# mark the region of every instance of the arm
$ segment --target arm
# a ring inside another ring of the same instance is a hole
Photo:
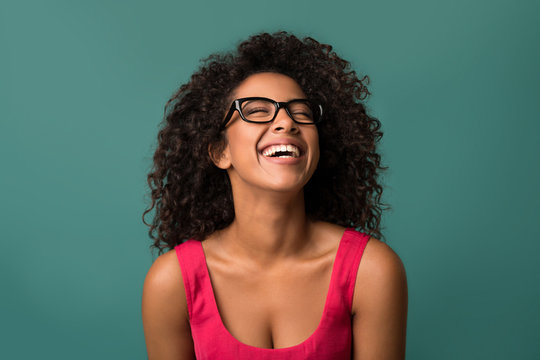
[[[353,359],[369,360],[373,359],[382,360],[405,360],[406,327],[408,299],[406,273],[403,264],[397,254],[386,244],[372,237],[366,246],[358,271],[353,300]]]
[[[170,251],[157,258],[148,272],[144,282],[142,302],[142,317],[148,356],[148,360],[181,360],[194,359],[193,341],[191,336],[187,306],[185,291],[180,267],[177,260],[175,251]]]

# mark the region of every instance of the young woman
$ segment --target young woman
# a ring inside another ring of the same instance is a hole
[[[148,178],[152,193],[152,204],[145,214],[155,208],[155,216],[149,232],[161,253],[150,269],[144,282],[142,313],[149,359],[404,359],[407,301],[406,277],[402,262],[389,246],[374,237],[380,237],[381,187],[377,177],[382,168],[376,146],[382,135],[379,121],[367,114],[362,101],[369,93],[365,85],[367,77],[359,79],[346,61],[338,57],[329,46],[310,38],[300,39],[285,32],[252,36],[233,53],[212,55],[168,103],[164,124],[159,133],[153,169]]]

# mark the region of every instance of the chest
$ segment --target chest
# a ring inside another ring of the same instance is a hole
[[[332,254],[307,261],[285,264],[270,271],[248,269],[235,267],[230,264],[210,258],[206,259],[213,292],[221,321],[230,334],[239,341],[245,344],[261,348],[283,348],[293,346],[303,342],[315,332],[321,321],[330,285],[334,259]]]

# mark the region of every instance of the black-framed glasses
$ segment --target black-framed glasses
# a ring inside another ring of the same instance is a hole
[[[295,99],[285,102],[277,102],[271,99],[262,97],[247,97],[234,100],[229,111],[222,122],[222,130],[232,117],[234,111],[238,111],[242,119],[247,122],[256,123],[268,123],[273,121],[276,117],[279,109],[284,108],[288,115],[295,123],[302,124],[316,124],[322,120],[323,110],[322,105],[314,103],[307,99]]]

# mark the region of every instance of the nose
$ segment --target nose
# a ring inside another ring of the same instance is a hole
[[[290,117],[285,108],[279,108],[275,118],[271,126],[273,132],[295,133],[299,131],[298,124]]]

